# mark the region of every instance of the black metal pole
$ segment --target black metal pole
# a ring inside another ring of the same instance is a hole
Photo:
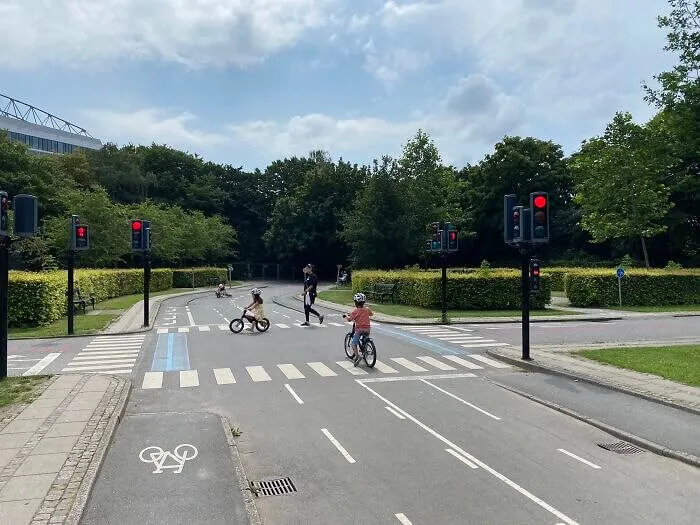
[[[447,256],[444,252],[442,255],[442,318],[442,322],[447,322]]]
[[[521,251],[521,285],[522,303],[521,307],[522,311],[522,360],[530,360],[530,329],[529,325],[530,299],[529,295],[530,291],[529,274],[529,249],[523,248]]]
[[[7,367],[8,315],[9,267],[9,247],[10,241],[9,237],[0,239],[0,355],[0,379],[7,378]]]
[[[74,309],[73,305],[74,291],[74,272],[75,252],[72,250],[68,250],[68,280],[67,287],[68,289],[67,294],[68,318],[67,333],[71,336],[74,332]]]
[[[151,275],[150,268],[150,252],[144,252],[144,323],[143,323],[145,327],[148,327],[150,322],[150,301],[149,297],[150,293],[150,279]]]

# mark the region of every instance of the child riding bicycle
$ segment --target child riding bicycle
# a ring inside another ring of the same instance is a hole
[[[261,296],[261,289],[255,288],[250,291],[253,298],[253,302],[245,308],[245,311],[250,312],[251,315],[244,313],[243,317],[251,323],[251,326],[246,330],[253,332],[255,323],[262,320],[264,317],[263,300]]]
[[[353,360],[356,367],[361,360],[358,347],[360,339],[363,335],[369,335],[371,326],[370,319],[373,314],[372,310],[365,306],[366,299],[364,294],[360,293],[356,293],[353,297],[355,308],[349,315],[342,315],[349,321],[354,321],[355,325],[355,330],[351,342],[354,354]]]

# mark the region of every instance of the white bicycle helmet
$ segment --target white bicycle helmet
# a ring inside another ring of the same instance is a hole
[[[251,294],[254,295],[259,295],[261,294],[261,290],[259,288],[255,288],[251,290]]]
[[[364,294],[362,293],[356,293],[355,295],[354,293],[353,300],[356,302],[362,302],[362,303],[366,302],[366,298]]]

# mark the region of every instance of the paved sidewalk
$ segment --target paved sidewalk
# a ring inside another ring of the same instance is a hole
[[[77,524],[85,507],[90,491],[124,408],[132,384],[128,378],[97,374],[55,376],[37,399],[30,404],[12,407],[12,413],[4,412],[0,427],[0,525]]]
[[[650,374],[642,373],[615,367],[572,355],[575,347],[568,347],[553,349],[531,348],[530,355],[533,360],[527,361],[521,360],[521,349],[517,347],[500,347],[487,350],[487,354],[523,368],[539,371],[551,372],[598,384],[646,398],[668,404],[700,414],[700,388],[675,382]],[[596,347],[606,346],[598,344]]]

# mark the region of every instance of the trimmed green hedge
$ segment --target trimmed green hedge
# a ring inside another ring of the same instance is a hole
[[[198,268],[186,270],[174,270],[173,275],[173,287],[177,288],[200,287],[210,286],[215,281],[222,281],[226,282],[227,278],[227,268]]]
[[[545,267],[542,270],[542,274],[549,276],[551,289],[553,291],[559,291],[563,292],[566,291],[566,276],[569,272],[582,270],[582,268],[564,267]]]
[[[466,273],[448,273],[447,302],[448,308],[454,310],[502,310],[519,309],[521,305],[521,289],[520,272],[515,270],[491,270]],[[441,273],[434,271],[384,271],[360,270],[353,273],[352,284],[353,292],[370,290],[374,283],[397,283],[395,298],[397,303],[428,308],[438,308],[441,304]],[[531,308],[536,309],[544,309],[544,305],[550,301],[551,295],[548,276],[542,275],[542,292],[531,299]]]
[[[700,304],[700,270],[684,270],[674,271],[634,269],[628,270],[622,281],[622,306],[658,306],[682,304]],[[606,307],[619,305],[617,278],[613,270],[570,270],[566,277],[566,288],[567,296],[572,306],[581,307]]]

